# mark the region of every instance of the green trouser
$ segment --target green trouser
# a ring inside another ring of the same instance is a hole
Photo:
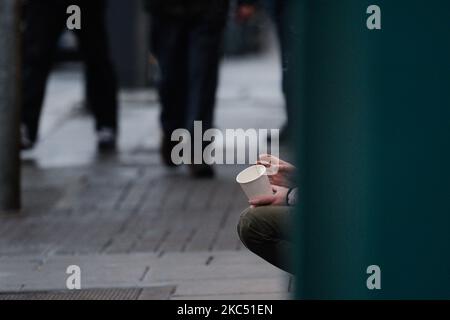
[[[293,251],[293,245],[289,227],[291,224],[293,211],[291,207],[275,206],[263,206],[265,207],[250,208],[246,209],[242,214],[237,228],[240,239],[249,250],[261,257],[273,265],[290,273],[293,274],[292,259]]]

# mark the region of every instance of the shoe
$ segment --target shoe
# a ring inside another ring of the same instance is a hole
[[[23,151],[29,150],[33,148],[34,146],[34,142],[31,140],[28,129],[25,125],[21,125],[20,130],[20,149]]]
[[[170,136],[168,135],[163,135],[161,143],[160,152],[162,161],[165,166],[171,168],[177,167],[177,165],[173,163],[171,155],[172,154],[172,150],[179,142],[175,141],[171,141]]]
[[[214,177],[215,176],[215,172],[212,166],[205,164],[190,164],[189,166],[189,170],[192,177],[198,179],[210,179]]]
[[[115,151],[116,149],[117,139],[115,130],[111,128],[105,127],[97,131],[97,140],[98,150],[101,152],[106,152]]]

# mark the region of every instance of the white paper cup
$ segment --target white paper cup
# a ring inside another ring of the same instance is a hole
[[[262,165],[254,165],[242,171],[236,178],[237,183],[239,183],[247,197],[250,199],[252,199],[259,196],[272,195],[273,191],[268,178],[266,174],[266,167]]]

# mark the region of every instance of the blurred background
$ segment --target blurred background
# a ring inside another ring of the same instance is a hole
[[[160,123],[160,105],[156,86],[162,75],[158,60],[151,52],[152,21],[140,0],[108,0],[106,8],[106,29],[109,40],[110,54],[117,80],[118,130],[116,151],[100,152],[90,104],[86,65],[78,37],[73,31],[63,30],[57,41],[57,47],[45,91],[36,144],[20,152],[20,210],[5,210],[0,215],[0,292],[22,292],[65,289],[66,265],[79,265],[86,276],[82,288],[146,288],[153,299],[179,298],[255,299],[262,298],[287,299],[292,289],[291,277],[250,253],[238,239],[236,227],[240,214],[248,205],[244,194],[235,181],[236,174],[245,166],[216,166],[214,179],[196,179],[186,167],[170,169],[161,162],[160,147],[163,132]],[[226,15],[226,26],[224,30],[214,126],[219,129],[248,128],[280,129],[286,120],[282,90],[282,67],[276,30],[269,13],[259,6],[247,20],[237,18],[238,3],[232,0]],[[2,1],[1,12],[12,11],[17,1]],[[109,79],[97,79],[90,87],[98,91]],[[14,177],[9,176],[1,186],[11,188]],[[12,72],[9,78],[0,78],[0,86],[12,82]],[[5,205],[17,203],[9,192]],[[81,25],[90,18],[82,8]],[[34,90],[37,82],[30,81],[29,90]],[[8,155],[16,148],[11,143]],[[17,38],[3,37],[15,43]],[[111,290],[110,296],[120,294]]]

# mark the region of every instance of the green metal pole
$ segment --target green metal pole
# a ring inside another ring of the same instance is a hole
[[[19,93],[19,34],[18,30],[19,22],[19,1],[15,0],[2,0],[0,3],[0,148],[0,210],[5,211],[18,210],[20,207],[20,173],[19,150]]]
[[[297,140],[302,200],[297,213],[298,257],[297,298],[309,299],[450,298],[450,197],[450,43],[448,39],[448,16],[450,5],[448,1],[410,1],[318,0],[297,1],[289,23],[302,30],[292,47],[293,55],[299,58],[291,64],[290,76],[291,91],[298,102],[298,125]],[[382,30],[369,30],[366,24],[368,7],[374,4],[381,8]],[[372,265],[380,266],[381,289],[368,289],[366,268]]]
[[[450,2],[444,0],[420,1],[394,1],[382,0],[380,5],[384,13],[384,32],[371,35],[374,46],[371,73],[376,80],[371,98],[373,104],[371,138],[370,142],[372,162],[370,178],[372,189],[371,196],[370,227],[372,231],[370,237],[371,259],[381,265],[384,285],[380,292],[372,292],[371,296],[382,298],[401,298],[450,299],[450,293],[450,122],[450,57],[449,24]]]

